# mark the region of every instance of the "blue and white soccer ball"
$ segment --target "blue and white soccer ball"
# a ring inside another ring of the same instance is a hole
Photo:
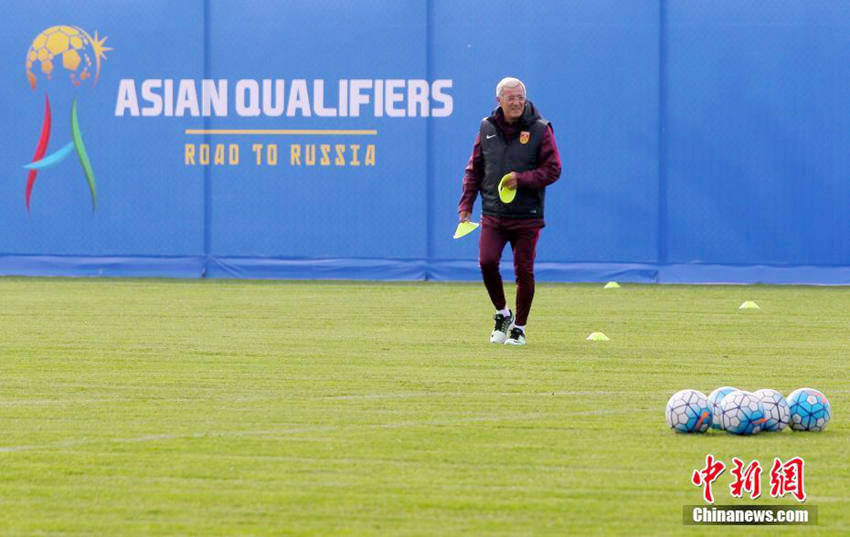
[[[762,430],[778,432],[783,430],[789,424],[790,418],[790,408],[787,402],[779,391],[772,389],[761,389],[753,392],[759,399],[763,406],[767,420],[763,425]]]
[[[697,390],[685,389],[674,394],[669,400],[666,406],[665,415],[667,423],[671,428],[678,432],[705,432],[710,426],[712,422],[712,412],[706,396]]]
[[[730,433],[741,435],[750,435],[759,433],[767,420],[764,408],[758,397],[752,393],[739,390],[729,393],[721,400],[720,409],[723,428]]]
[[[708,396],[708,400],[714,419],[713,418],[712,428],[722,430],[723,428],[721,417],[720,404],[721,400],[728,394],[739,390],[736,388],[728,386],[724,386],[716,389]]]
[[[792,430],[803,431],[822,431],[828,423],[831,417],[831,407],[829,401],[820,391],[810,388],[801,388],[792,392],[787,398],[790,409],[790,425]]]

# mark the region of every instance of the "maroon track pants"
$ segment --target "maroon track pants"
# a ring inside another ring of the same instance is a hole
[[[522,326],[526,325],[534,294],[534,262],[536,254],[536,246],[543,223],[541,219],[514,219],[494,217],[483,215],[479,245],[479,262],[484,283],[494,307],[498,310],[505,308],[506,302],[500,270],[500,261],[504,247],[507,243],[511,244],[517,288],[516,295],[515,324]]]

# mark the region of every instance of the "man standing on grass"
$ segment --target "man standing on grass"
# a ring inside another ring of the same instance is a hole
[[[509,77],[501,80],[496,87],[496,99],[499,106],[487,117],[482,120],[463,179],[462,194],[458,207],[460,222],[469,221],[476,197],[480,191],[482,202],[481,232],[479,246],[479,261],[485,286],[496,310],[495,325],[490,337],[491,344],[526,345],[525,328],[534,295],[534,262],[540,229],[544,227],[544,207],[545,187],[556,181],[561,174],[561,162],[551,123],[543,118],[532,103],[526,100],[526,87],[520,79]],[[516,316],[507,307],[499,265],[504,245],[509,242],[512,248],[516,281]],[[498,189],[501,178],[508,174],[503,186],[518,191],[510,203],[501,202]]]

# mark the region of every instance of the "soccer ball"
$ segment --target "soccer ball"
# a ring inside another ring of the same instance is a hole
[[[724,430],[734,434],[745,435],[758,434],[767,420],[763,405],[757,396],[749,392],[736,391],[725,395],[720,404],[721,418]]]
[[[781,431],[789,424],[790,418],[790,408],[787,402],[780,392],[773,389],[761,389],[754,392],[761,402],[764,408],[766,420],[762,428],[765,431]]]
[[[706,397],[703,393],[695,390],[687,389],[675,393],[669,400],[666,406],[665,415],[667,423],[671,428],[678,432],[705,432],[712,423],[712,413]]]
[[[786,398],[790,408],[790,425],[792,430],[805,431],[821,431],[825,428],[831,417],[831,407],[829,401],[820,391],[810,388],[801,388],[794,391]]]
[[[735,391],[740,391],[736,388],[728,386],[724,386],[716,389],[708,396],[708,401],[714,418],[712,424],[712,428],[722,430],[723,428],[721,417],[720,404],[721,400],[728,394]]]

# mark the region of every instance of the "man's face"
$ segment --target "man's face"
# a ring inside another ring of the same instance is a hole
[[[521,84],[511,88],[503,88],[501,94],[497,99],[498,103],[504,114],[505,119],[511,123],[515,121],[521,117],[524,111],[525,101],[525,96]]]

